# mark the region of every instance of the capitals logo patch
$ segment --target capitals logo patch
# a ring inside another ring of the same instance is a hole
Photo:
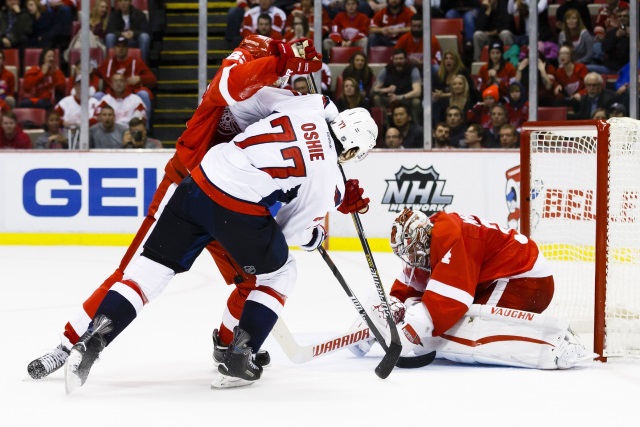
[[[410,169],[402,166],[393,179],[386,180],[387,187],[381,203],[388,205],[389,212],[400,212],[406,207],[416,211],[421,211],[428,216],[443,210],[453,202],[453,195],[444,195],[446,181],[439,178],[439,175],[431,165],[427,170],[417,165]]]

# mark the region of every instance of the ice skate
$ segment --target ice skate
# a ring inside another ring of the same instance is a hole
[[[27,369],[30,376],[34,379],[43,379],[63,366],[68,358],[70,352],[62,343],[60,345],[42,356],[30,362]]]
[[[213,355],[214,365],[217,366],[224,362],[224,355],[228,347],[229,346],[222,345],[219,339],[218,329],[214,329],[212,336],[214,350],[213,351]],[[259,366],[266,367],[270,365],[270,357],[269,353],[265,350],[260,350],[254,355],[254,363]]]
[[[232,342],[225,351],[222,363],[218,367],[219,375],[211,384],[211,388],[228,388],[244,386],[252,384],[261,377],[262,367],[256,364],[250,347],[246,344],[251,338],[249,334],[236,326],[234,329],[234,338]]]
[[[85,383],[91,368],[106,345],[106,341],[104,335],[112,330],[113,326],[111,320],[103,315],[100,315],[93,319],[93,326],[86,332],[82,336],[78,342],[72,348],[65,366],[65,385],[66,393],[69,394],[76,388],[83,385]]]
[[[583,345],[579,343],[578,338],[570,329],[566,337],[560,344],[557,349],[556,362],[558,369],[568,369],[583,361],[592,360],[598,356],[597,354],[587,351]]]

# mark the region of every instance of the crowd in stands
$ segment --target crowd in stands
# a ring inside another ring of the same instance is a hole
[[[0,0],[3,4],[0,8],[0,107],[2,114],[2,129],[0,133],[0,148],[50,149],[79,148],[79,129],[82,117],[80,106],[82,100],[80,66],[80,0]],[[84,94],[89,100],[90,148],[162,148],[160,141],[148,137],[152,115],[153,90],[158,82],[148,65],[152,34],[147,0],[91,0],[89,37],[90,57],[89,94]]]
[[[529,116],[529,0],[442,0],[430,3],[432,20],[431,59],[431,122],[433,147],[437,149],[468,148],[519,148],[519,130]],[[380,128],[378,148],[420,148],[424,147],[423,98],[423,20],[421,0],[315,0],[322,2],[322,43],[323,55],[322,92],[330,94],[340,110],[359,106],[371,111]],[[629,116],[629,88],[630,7],[625,0],[538,0],[537,5],[538,23],[537,104],[558,114],[554,120],[589,119]],[[226,38],[232,48],[247,34],[261,34],[288,41],[303,37],[313,38],[314,0],[238,0],[228,14]],[[308,88],[304,77],[289,80],[288,87],[307,94]],[[439,36],[453,33],[457,43],[441,43]],[[435,22],[459,30],[439,33]]]
[[[435,148],[518,148],[519,129],[529,116],[529,0],[443,0],[431,2],[432,29],[430,66],[432,138]],[[317,0],[322,2],[321,20],[323,63],[320,85],[323,93],[329,93],[341,110],[358,106],[369,109],[381,128],[378,147],[422,148],[424,139],[423,96],[424,77],[422,0]],[[629,46],[639,46],[630,40],[630,6],[625,0],[538,0],[537,5],[538,22],[537,105],[559,112],[556,120],[604,118],[629,114]],[[12,131],[10,118],[24,116],[21,110],[42,109],[47,115],[45,136],[33,148],[74,146],[73,133],[80,123],[79,26],[76,0],[4,0],[0,13],[0,108],[3,114],[0,147],[17,147],[21,127],[19,122]],[[140,146],[130,125],[145,127],[143,147],[158,145],[146,142],[152,115],[153,89],[158,82],[147,65],[151,36],[149,19],[140,6],[144,0],[93,0],[90,16],[90,42],[93,60],[90,81],[90,119],[99,140],[92,141],[92,147],[135,146]],[[259,34],[287,41],[314,36],[314,0],[238,0],[228,12],[225,36],[231,50],[248,34]],[[288,87],[306,94],[309,90],[305,76],[291,76]],[[59,127],[49,125],[53,116],[61,122]],[[454,35],[455,44],[446,39],[445,34]],[[455,31],[437,30],[446,27]]]

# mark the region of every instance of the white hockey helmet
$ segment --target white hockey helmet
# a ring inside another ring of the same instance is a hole
[[[339,158],[340,164],[353,159],[360,162],[367,154],[369,150],[375,146],[378,133],[378,127],[368,111],[366,109],[358,107],[359,108],[348,109],[340,113],[330,124],[332,130],[339,143],[343,146],[343,150]]]
[[[392,224],[390,239],[392,251],[406,263],[411,266],[426,270],[430,270],[430,260],[429,262],[431,234],[433,224],[425,214],[419,211],[414,212],[411,209],[405,208]]]

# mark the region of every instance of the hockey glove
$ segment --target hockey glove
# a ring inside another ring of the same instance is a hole
[[[318,248],[323,242],[327,236],[326,231],[322,225],[316,225],[312,233],[312,237],[309,243],[299,246],[303,249],[307,251],[312,251]]]
[[[274,53],[277,58],[276,72],[281,76],[289,76],[297,74],[308,74],[316,72],[320,70],[322,66],[322,55],[316,52],[315,48],[311,42],[307,39],[301,39],[288,43],[275,39],[271,43],[274,48]]]
[[[345,184],[345,194],[342,203],[338,206],[337,210],[344,214],[348,214],[358,212],[362,214],[366,213],[369,209],[369,205],[370,199],[362,197],[364,191],[365,190],[359,187],[359,181],[356,179],[350,179]]]

